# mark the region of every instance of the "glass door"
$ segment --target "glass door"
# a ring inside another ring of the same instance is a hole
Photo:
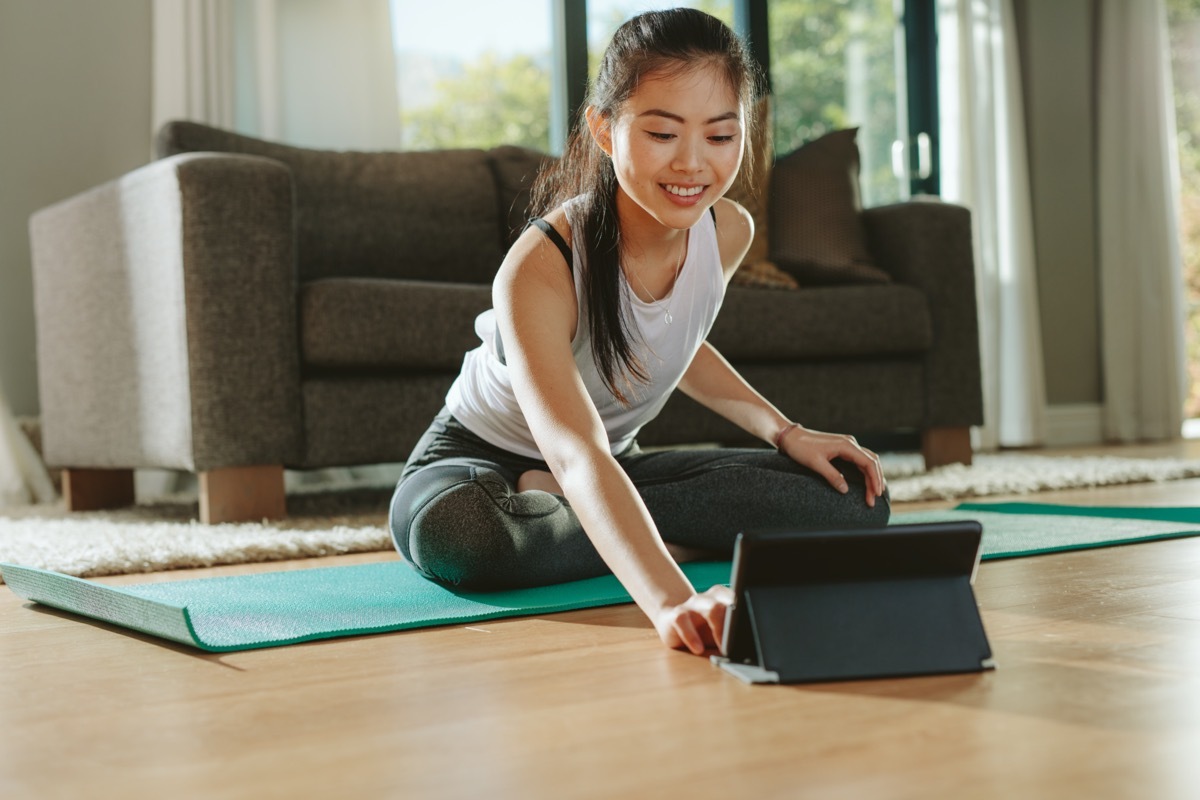
[[[912,194],[911,180],[918,175],[933,176],[934,142],[927,132],[924,137],[910,136],[907,46],[903,0],[774,0],[768,5],[775,150],[781,156],[833,130],[858,126],[863,205],[868,207],[904,200]]]
[[[419,0],[390,0],[397,78],[398,105],[403,149],[484,148],[510,143],[548,152],[551,144],[550,120],[553,73],[552,9],[547,0],[460,0],[452,6]]]

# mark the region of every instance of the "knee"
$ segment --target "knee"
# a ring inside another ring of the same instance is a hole
[[[481,557],[485,561],[494,560],[477,551],[494,537],[483,536],[490,527],[480,518],[488,509],[487,492],[480,484],[482,471],[485,480],[491,477],[482,465],[457,460],[436,463],[420,469],[399,484],[393,496],[389,512],[389,527],[396,548],[405,559],[426,577],[441,583],[458,586],[471,577],[467,572]]]
[[[407,561],[428,578],[447,585],[480,589],[493,588],[505,582],[508,570],[512,569],[516,547],[513,516],[538,510],[527,508],[532,503],[560,506],[557,500],[545,494],[514,495],[509,483],[485,462],[464,459],[436,463],[417,471],[400,484],[393,496],[389,514],[389,526],[396,548]]]
[[[850,488],[844,497],[846,512],[850,518],[846,522],[864,527],[879,527],[886,526],[890,518],[891,510],[890,494],[886,486],[882,495],[875,498],[873,506],[867,505],[865,496],[866,486],[866,478],[855,463],[842,459],[836,459],[831,463],[847,480]]]
[[[873,508],[868,507],[867,511],[871,519],[871,525],[874,527],[882,527],[889,524],[891,513],[891,503],[889,490],[885,487],[883,494],[875,499],[875,504]]]

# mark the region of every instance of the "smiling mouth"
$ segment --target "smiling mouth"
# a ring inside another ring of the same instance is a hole
[[[696,196],[702,193],[706,189],[706,185],[687,187],[668,184],[661,184],[662,188],[668,192],[677,196],[686,198]]]

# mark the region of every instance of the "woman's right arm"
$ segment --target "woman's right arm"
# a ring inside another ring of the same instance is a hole
[[[514,392],[541,453],[597,551],[652,623],[665,643],[699,654],[718,645],[729,600],[728,590],[696,594],[688,579],[670,556],[638,492],[610,452],[607,435],[576,366],[571,348],[578,312],[571,272],[559,252],[540,231],[530,229],[518,240],[500,268],[493,289],[493,301]],[[547,216],[560,230],[566,226],[560,214]]]

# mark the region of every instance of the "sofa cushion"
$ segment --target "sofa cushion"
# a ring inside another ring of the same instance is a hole
[[[857,128],[832,132],[777,160],[771,178],[769,213],[771,259],[805,285],[888,282],[889,276],[874,265],[868,252],[866,235],[860,215],[862,211],[859,184],[860,159],[856,141]]]
[[[474,317],[492,306],[490,285],[398,280],[346,278],[317,280],[300,286],[300,321],[302,362],[306,368],[361,371],[396,369],[458,371],[465,352],[480,343],[474,332]]]
[[[481,150],[454,150],[419,152],[346,152],[317,150],[277,144],[189,122],[170,122],[162,128],[155,144],[159,157],[197,151],[235,152],[263,156],[286,164],[293,175],[298,276],[303,281],[326,277],[379,277],[479,283],[491,282],[505,251],[495,181],[488,154]]]
[[[708,340],[727,358],[736,362],[773,362],[859,358],[901,354],[921,354],[932,346],[933,332],[925,296],[918,289],[898,284],[883,285],[826,287],[777,292],[731,286]]]
[[[311,369],[365,372],[396,369],[457,371],[465,352],[480,344],[473,327],[476,316],[492,306],[489,286],[374,279],[326,279],[303,284],[300,295],[301,348],[304,366]],[[925,298],[918,290],[902,285],[833,287],[781,293],[731,286],[709,340],[729,359],[741,362],[772,362],[839,359],[923,353],[931,346],[932,334]]]

